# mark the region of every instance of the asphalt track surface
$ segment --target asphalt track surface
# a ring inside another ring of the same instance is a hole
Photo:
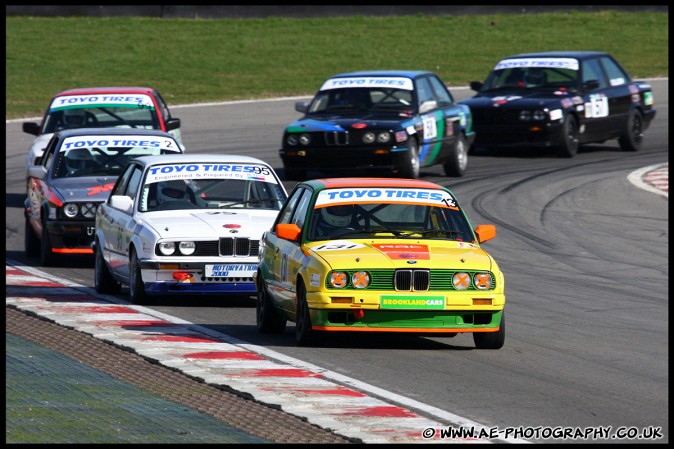
[[[26,306],[35,293],[31,288],[49,281],[32,278],[29,274],[7,266],[6,344],[6,443],[214,443],[237,444],[338,444],[363,443],[361,439],[345,437],[311,424],[304,420],[231,391],[211,385],[155,362],[134,352],[57,323],[30,311]],[[634,172],[630,179],[635,185],[658,194],[668,194],[668,165],[658,165]],[[57,304],[64,299],[61,290],[53,290],[57,295],[41,294],[43,301]],[[70,299],[80,296],[76,289],[67,293]],[[57,283],[49,286],[56,289],[60,287]],[[39,306],[44,312],[49,307]]]
[[[195,434],[203,435],[203,442],[262,442],[287,443],[306,442],[359,442],[358,439],[341,436],[309,424],[304,420],[279,411],[275,408],[257,403],[239,392],[231,397],[243,400],[242,406],[246,409],[255,405],[280,413],[283,417],[274,416],[271,420],[265,419],[264,410],[240,411],[246,418],[240,419],[235,411],[217,415],[217,409],[225,409],[229,399],[217,398],[217,407],[200,406],[209,402],[203,399],[184,404],[185,397],[171,391],[172,395],[153,385],[161,382],[133,381],[133,376],[144,371],[132,364],[124,372],[115,374],[102,360],[119,360],[113,352],[120,351],[125,355],[132,355],[155,367],[161,367],[151,358],[142,357],[126,349],[93,338],[106,348],[96,347],[90,357],[76,352],[87,344],[75,344],[82,333],[71,328],[50,323],[48,318],[35,316],[35,312],[18,312],[8,298],[32,298],[36,292],[23,290],[26,285],[8,286],[6,387],[7,397],[6,442],[201,442]],[[657,195],[668,196],[668,168],[666,163],[643,167],[630,175],[630,181],[639,187]],[[102,380],[101,389],[126,388],[115,383],[120,380],[130,386],[139,386],[148,390],[142,393],[133,389],[122,394],[126,398],[138,398],[134,407],[106,394],[101,397],[101,403],[95,406],[97,396],[90,387],[82,388],[89,383],[79,381],[88,375],[95,379],[90,385]],[[204,419],[198,432],[191,433],[177,423],[171,423],[171,418],[157,417],[157,410],[167,410],[167,415],[173,416],[172,406],[188,414],[177,419],[192,422]],[[107,407],[113,407],[112,416],[121,416],[117,422],[108,422],[107,428],[98,421],[91,421],[97,416],[103,416]],[[42,325],[54,326],[66,331],[61,342],[54,336],[60,334],[51,327],[40,340],[38,328]],[[288,426],[299,425],[295,421],[306,424],[309,428],[291,432],[293,436],[284,436]],[[52,392],[64,392],[63,398],[26,394],[33,391]],[[77,393],[67,400],[68,385],[76,387]],[[14,325],[17,312],[29,322]],[[192,377],[180,374],[199,386],[205,383]],[[96,371],[82,372],[83,364]],[[149,401],[153,406],[143,406],[141,399]],[[125,421],[120,413],[130,414]],[[165,370],[176,375],[175,368]],[[55,385],[43,382],[61,381]],[[175,378],[168,385],[178,384]],[[12,441],[13,436],[25,439]],[[19,379],[18,383],[11,382],[11,378]],[[24,381],[30,379],[28,388]],[[222,393],[222,388],[212,388]],[[291,419],[291,425],[283,419]],[[97,437],[95,429],[101,429]],[[105,440],[97,439],[102,434]]]

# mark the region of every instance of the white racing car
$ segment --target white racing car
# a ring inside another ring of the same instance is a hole
[[[129,163],[115,185],[107,201],[100,206],[96,214],[94,251],[95,255],[95,287],[98,293],[120,293],[122,284],[129,285],[130,301],[139,304],[153,302],[161,296],[177,294],[253,295],[256,291],[253,275],[258,265],[259,244],[263,232],[269,230],[287,196],[286,190],[271,166],[261,160],[250,157],[233,155],[183,154],[137,158]]]

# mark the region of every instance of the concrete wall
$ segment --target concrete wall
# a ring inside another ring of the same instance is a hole
[[[225,18],[244,18],[285,17],[305,18],[312,17],[330,17],[356,15],[374,16],[397,15],[468,15],[509,13],[513,14],[555,12],[564,11],[595,12],[603,10],[612,10],[630,12],[668,12],[668,5],[548,5],[473,5],[469,6],[451,5],[386,5],[382,6],[366,5],[220,5],[213,6],[165,5],[6,5],[6,16],[84,16],[99,17],[122,16],[142,16],[164,18],[200,18],[204,19]]]

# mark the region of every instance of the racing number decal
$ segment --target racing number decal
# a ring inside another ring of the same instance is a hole
[[[358,248],[364,246],[349,242],[332,242],[325,244],[312,248],[316,251],[339,250],[344,250]]]
[[[590,95],[590,103],[586,104],[586,116],[592,118],[607,117],[609,114],[608,98],[602,94],[597,95]]]
[[[423,126],[424,132],[424,139],[432,139],[436,138],[437,134],[437,126],[435,118],[433,115],[426,115],[422,117]]]
[[[288,282],[289,278],[289,266],[288,268],[289,263],[288,261],[289,257],[287,253],[283,252],[281,255],[280,268],[280,272],[281,282],[286,283]]]
[[[271,174],[269,169],[266,167],[254,166],[254,173],[257,174],[261,174],[266,176]]]

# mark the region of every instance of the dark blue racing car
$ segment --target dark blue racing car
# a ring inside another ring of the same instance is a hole
[[[469,85],[478,94],[460,103],[470,107],[473,117],[473,126],[477,135],[472,148],[535,147],[548,147],[554,149],[559,157],[574,157],[580,145],[618,139],[619,147],[626,151],[637,151],[642,147],[644,133],[656,115],[651,85],[642,81],[634,81],[623,67],[608,53],[593,51],[553,51],[513,55],[499,61],[484,82],[474,81]]]
[[[311,102],[296,102],[295,109],[305,115],[288,126],[284,133],[280,154],[287,179],[305,179],[309,171],[350,173],[354,170],[368,171],[374,169],[381,170],[402,178],[419,178],[420,168],[442,163],[446,176],[462,176],[466,170],[468,148],[476,136],[471,128],[471,113],[468,107],[455,102],[447,87],[435,73],[423,71],[364,71],[336,75],[325,81]]]

